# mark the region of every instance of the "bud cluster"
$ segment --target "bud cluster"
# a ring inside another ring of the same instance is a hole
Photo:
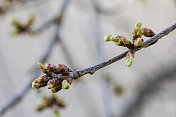
[[[35,32],[31,30],[31,27],[34,22],[35,17],[33,16],[35,15],[30,15],[27,20],[26,23],[23,24],[18,21],[19,20],[14,19],[11,21],[12,27],[13,25],[13,30],[11,32],[12,35],[16,35],[26,33],[31,34],[35,34]]]
[[[106,35],[104,38],[104,39],[106,42],[111,41],[113,41],[116,45],[126,47],[131,50],[127,53],[126,58],[126,66],[130,67],[132,64],[135,52],[136,51],[130,51],[135,49],[137,48],[141,48],[139,47],[143,46],[144,41],[142,37],[143,36],[147,37],[151,37],[155,35],[155,34],[151,29],[144,27],[145,28],[141,28],[142,26],[141,22],[137,22],[135,25],[134,29],[132,33],[133,37],[133,43],[126,39],[125,37],[121,36],[117,36],[115,37],[111,35]]]
[[[36,79],[32,82],[32,87],[35,89],[40,89],[38,88],[47,86],[48,89],[51,89],[52,93],[55,93],[61,90],[62,89],[69,89],[72,82],[72,78],[70,77],[63,79],[59,79],[58,76],[60,74],[65,75],[69,75],[69,72],[73,71],[70,68],[63,64],[58,64],[57,68],[55,65],[49,63],[45,63],[45,65],[43,65],[43,64],[39,62],[38,65],[41,70],[44,74],[47,74]]]
[[[62,98],[59,97],[53,94],[52,95],[47,97],[48,96],[42,96],[42,99],[40,104],[36,107],[36,111],[39,112],[40,112],[47,108],[51,108],[53,110],[55,117],[58,117],[59,115],[59,109],[65,108],[66,106],[66,105]]]

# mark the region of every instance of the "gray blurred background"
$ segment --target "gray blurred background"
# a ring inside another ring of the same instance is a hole
[[[176,30],[150,47],[142,50],[136,53],[133,64],[130,68],[125,66],[125,58],[103,69],[98,71],[93,75],[86,75],[78,81],[74,81],[69,90],[62,90],[56,94],[63,98],[67,106],[65,109],[59,110],[62,117],[176,117],[176,55],[175,51],[176,37]],[[108,34],[117,35],[122,35],[131,41],[132,37],[132,31],[136,22],[141,21],[143,25],[152,29],[156,34],[176,22],[176,2],[173,0],[70,0],[64,13],[64,18],[60,28],[60,32],[57,34],[61,41],[55,41],[49,54],[46,61],[55,65],[62,63],[74,68],[71,69],[77,69],[89,67],[98,63],[109,59],[127,50],[126,48],[116,46],[114,43],[105,43],[103,37]],[[8,11],[4,14],[0,16],[0,109],[29,84],[30,80],[35,78],[36,73],[35,68],[40,61],[44,54],[55,33],[56,28],[56,24],[49,25],[40,33],[36,35],[21,34],[17,36],[12,36],[8,33],[12,30],[11,21],[14,17],[22,22],[25,22],[30,13],[35,15],[35,21],[31,29],[37,29],[52,19],[61,12],[62,5],[67,0],[27,0],[22,3],[16,0]],[[40,89],[40,91],[31,88],[11,109],[10,107],[1,117],[52,117],[53,113],[49,108],[40,113],[35,113],[35,108],[40,102],[42,95],[51,93],[46,87]],[[118,93],[114,92],[114,83],[118,83],[123,89],[123,93]],[[0,5],[4,5],[4,0],[0,0]],[[149,38],[143,38],[146,40]]]

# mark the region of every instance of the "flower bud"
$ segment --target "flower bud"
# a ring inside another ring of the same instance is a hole
[[[41,84],[37,83],[32,82],[32,88],[37,89],[41,88],[40,87],[40,85]]]
[[[54,88],[56,86],[57,82],[56,80],[49,80],[47,84],[48,89]]]
[[[128,48],[129,49],[133,49],[133,46],[131,42],[124,37],[122,36],[116,36],[116,41],[114,41],[115,44],[119,46],[123,46]]]
[[[45,83],[49,81],[50,77],[46,75],[42,76],[38,78],[37,78],[32,82],[37,83]]]
[[[141,47],[143,45],[144,41],[142,38],[136,38],[138,39],[134,39],[134,47],[137,48]]]
[[[62,64],[58,64],[58,72],[64,75],[68,75],[70,70],[69,69],[66,65]]]
[[[132,33],[133,35],[133,39],[135,39],[141,37],[142,37],[142,33],[140,29],[134,29]]]
[[[129,51],[126,56],[126,66],[129,67],[132,65],[134,56],[135,53],[133,51]]]
[[[59,73],[57,67],[54,65],[49,63],[45,63],[45,68],[49,69],[48,70],[57,74]]]
[[[67,80],[63,80],[62,83],[62,89],[69,89],[70,85],[70,84]]]
[[[152,30],[145,27],[141,29],[142,31],[142,35],[146,36],[147,37],[151,37],[155,35],[155,34]]]
[[[106,35],[104,38],[105,42],[110,41],[116,41],[116,37],[115,37],[111,35]]]
[[[135,27],[135,29],[140,29],[142,25],[142,23],[140,22],[136,22]]]
[[[42,72],[45,73],[46,73],[46,70],[42,63],[38,62],[38,65]]]

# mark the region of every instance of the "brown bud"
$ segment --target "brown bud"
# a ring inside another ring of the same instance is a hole
[[[68,75],[70,70],[66,65],[62,64],[58,64],[58,72],[64,75]]]
[[[155,35],[155,33],[150,29],[145,27],[143,28],[142,29],[142,35],[146,36],[147,37],[151,37]]]

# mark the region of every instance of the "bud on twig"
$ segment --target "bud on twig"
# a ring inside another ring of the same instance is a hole
[[[142,25],[142,23],[140,22],[136,22],[135,27],[135,29],[140,29]]]
[[[141,29],[142,33],[142,35],[143,35],[147,37],[151,37],[155,35],[155,34],[152,30],[145,27]]]
[[[67,80],[63,80],[62,83],[62,89],[69,89],[70,88],[70,84]]]
[[[138,48],[142,46],[144,42],[145,41],[141,38],[136,38],[138,39],[134,39],[134,48]]]
[[[42,63],[39,62],[37,63],[39,67],[43,73],[46,73],[46,69]]]
[[[57,85],[57,82],[54,78],[53,80],[49,80],[47,84],[48,89],[52,89],[53,88]]]
[[[134,51],[129,51],[126,56],[126,66],[129,67],[132,65],[134,56],[135,55]]]
[[[68,75],[70,70],[66,65],[62,64],[58,64],[58,72],[64,75]]]
[[[112,41],[116,41],[116,37],[115,37],[111,35],[106,35],[104,38],[105,42]]]
[[[128,40],[124,37],[122,36],[118,36],[114,37],[111,35],[106,35],[104,38],[104,39],[106,42],[109,41],[113,41],[116,45],[121,46],[127,47],[129,49],[133,49],[133,44]]]

